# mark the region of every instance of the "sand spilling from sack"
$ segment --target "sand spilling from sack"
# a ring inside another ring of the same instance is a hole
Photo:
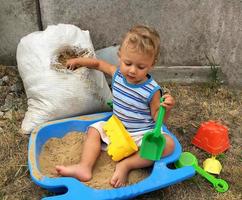
[[[42,148],[39,158],[40,169],[42,174],[49,177],[56,177],[58,176],[55,170],[55,165],[65,165],[65,166],[79,163],[82,150],[83,142],[85,139],[85,134],[80,133],[76,132],[71,132],[67,134],[62,138],[52,138],[47,141]],[[83,183],[93,188],[102,189],[113,188],[109,183],[109,181],[112,176],[115,169],[115,163],[106,152],[101,152],[101,154],[97,161],[93,171],[93,178],[89,181]],[[128,181],[128,185],[136,183],[142,180],[147,177],[150,173],[150,169],[138,169],[130,172]]]
[[[51,65],[52,69],[54,69],[58,71],[65,72],[67,71],[66,64],[67,60],[70,59],[80,57],[84,57],[89,58],[94,57],[94,54],[92,50],[90,49],[85,49],[77,47],[75,47],[65,46],[57,50],[51,60]],[[80,67],[79,64],[78,66]]]

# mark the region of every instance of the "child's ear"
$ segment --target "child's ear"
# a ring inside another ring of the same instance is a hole
[[[157,59],[154,59],[152,66],[153,69],[155,67],[153,66],[157,63]]]
[[[120,63],[120,49],[117,53],[118,59]]]
[[[151,69],[153,69],[155,65],[156,61],[154,60],[152,64]]]

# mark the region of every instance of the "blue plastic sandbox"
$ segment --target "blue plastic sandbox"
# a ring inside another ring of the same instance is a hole
[[[176,137],[163,125],[163,130],[167,133],[171,135],[175,142],[175,151],[170,155],[161,159],[161,160],[155,162],[152,170],[150,176],[135,184],[115,189],[95,189],[88,186],[74,178],[68,177],[64,177],[52,178],[42,175],[39,169],[39,156],[42,147],[46,142],[48,140],[53,137],[61,138],[67,133],[72,131],[85,132],[88,126],[96,121],[107,120],[112,116],[112,112],[106,112],[102,113],[87,115],[49,122],[40,126],[33,131],[30,137],[28,151],[28,162],[31,178],[37,185],[50,191],[56,192],[57,196],[46,197],[42,199],[45,200],[107,200],[130,199],[142,194],[157,190],[182,181],[195,175],[195,171],[193,167],[185,167],[177,169],[171,169],[166,166],[178,160],[182,151],[181,146]]]

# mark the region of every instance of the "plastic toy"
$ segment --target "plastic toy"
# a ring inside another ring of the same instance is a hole
[[[120,120],[114,115],[107,121],[103,127],[108,137],[109,137],[110,143],[108,146],[108,150],[107,153],[111,156],[114,161],[118,161],[132,154],[137,151],[138,151],[138,148],[136,144],[125,128]]]
[[[108,100],[107,103],[107,105],[111,108],[113,108],[113,104],[112,100]]]
[[[213,174],[220,174],[221,170],[222,170],[222,166],[220,162],[217,160],[215,156],[211,156],[213,157],[207,159],[203,162],[203,166],[204,170]]]
[[[229,187],[227,182],[226,181],[222,179],[218,179],[211,175],[205,171],[200,167],[198,166],[198,162],[196,156],[189,152],[183,152],[181,155],[181,156],[177,162],[175,162],[175,166],[178,168],[186,166],[193,166],[197,173],[198,173],[208,180],[211,184],[212,183],[215,188],[218,192],[225,192],[227,191]]]
[[[143,135],[142,142],[140,152],[139,152],[141,157],[145,159],[152,160],[160,160],[161,157],[166,143],[166,140],[163,134],[161,134],[161,125],[163,121],[163,119],[165,115],[165,108],[162,106],[160,106],[159,111],[154,130],[148,132]],[[161,98],[159,102],[163,102],[165,98]]]
[[[192,144],[202,149],[211,154],[212,154],[212,158],[209,158],[205,160],[203,164],[204,170],[214,174],[219,174],[222,168],[222,166],[218,160],[216,160],[216,155],[220,154],[229,148],[228,128],[225,126],[217,122],[213,121],[210,121],[202,123],[192,141]]]
[[[57,196],[47,197],[43,198],[43,200],[79,200],[83,199],[94,200],[111,200],[130,199],[142,194],[157,190],[182,181],[187,179],[195,175],[194,167],[188,166],[177,169],[169,169],[167,165],[176,161],[179,157],[181,153],[181,145],[173,134],[163,125],[163,130],[171,136],[175,143],[175,148],[172,154],[157,161],[155,161],[151,174],[146,178],[135,184],[115,189],[95,189],[87,186],[83,183],[74,178],[68,177],[62,177],[52,178],[45,176],[40,172],[39,165],[39,156],[42,147],[50,138],[55,137],[61,138],[62,137],[69,132],[74,131],[85,132],[90,124],[102,120],[108,120],[112,115],[111,111],[106,113],[102,113],[71,118],[49,122],[42,125],[37,128],[32,132],[29,140],[28,155],[28,164],[31,178],[35,183],[41,187],[57,193]]]

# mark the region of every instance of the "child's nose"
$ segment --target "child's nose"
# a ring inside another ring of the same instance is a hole
[[[135,74],[136,72],[136,68],[133,64],[130,68],[130,73],[131,73]]]

